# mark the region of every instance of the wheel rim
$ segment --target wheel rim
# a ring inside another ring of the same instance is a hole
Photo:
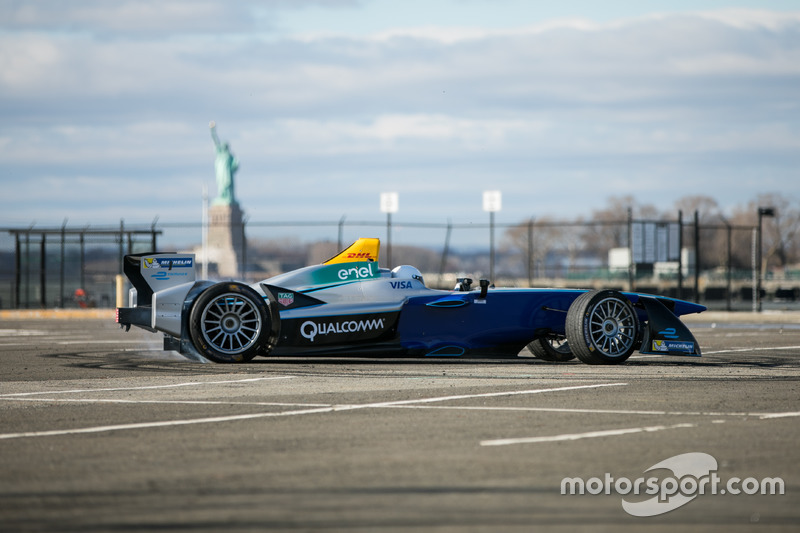
[[[606,298],[597,303],[592,311],[589,325],[591,338],[596,348],[605,355],[609,357],[619,357],[627,355],[633,347],[635,340],[636,327],[635,318],[631,309],[623,302],[615,298]]]
[[[215,298],[204,309],[200,320],[202,333],[204,340],[217,351],[227,354],[239,354],[252,347],[258,340],[262,327],[260,314],[254,303],[238,294],[234,293],[226,293]]]
[[[546,338],[545,342],[549,344],[553,351],[562,354],[570,354],[572,353],[570,348],[568,342],[565,337],[558,337],[556,338]]]

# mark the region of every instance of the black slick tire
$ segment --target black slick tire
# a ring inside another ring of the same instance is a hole
[[[201,355],[212,361],[219,363],[241,363],[248,362],[265,349],[271,328],[270,315],[263,297],[247,285],[235,282],[223,282],[211,286],[198,297],[192,307],[189,320],[189,331],[192,342]]]
[[[582,361],[588,364],[619,364],[628,359],[638,345],[639,321],[634,307],[626,297],[617,291],[609,290],[585,292],[575,300],[568,310],[565,327],[570,349]]]
[[[537,358],[545,361],[554,362],[564,362],[572,360],[575,356],[570,349],[569,344],[564,337],[540,337],[531,342],[527,346],[528,350]]]

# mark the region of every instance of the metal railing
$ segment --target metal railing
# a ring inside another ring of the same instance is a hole
[[[377,236],[383,240],[382,260],[418,266],[426,275],[427,283],[446,288],[459,273],[479,278],[494,272],[496,285],[539,286],[612,287],[690,299],[729,309],[752,307],[764,297],[789,303],[800,299],[800,273],[785,272],[783,276],[769,275],[764,280],[755,253],[758,226],[701,224],[696,217],[690,224],[683,221],[680,212],[674,220],[634,220],[628,211],[626,218],[610,221],[554,221],[530,219],[519,223],[484,223],[356,221],[342,218],[330,221],[245,221],[240,278],[252,281],[321,260],[362,236]],[[90,306],[114,306],[115,276],[120,273],[123,254],[160,251],[159,244],[173,250],[198,251],[203,224],[154,221],[148,225],[121,224],[112,226],[4,228],[5,242],[0,238],[0,251],[5,257],[0,273],[0,308],[36,308]],[[496,230],[501,238],[493,239]]]

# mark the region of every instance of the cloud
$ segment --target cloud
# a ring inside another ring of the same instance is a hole
[[[196,217],[199,184],[213,180],[213,156],[207,122],[214,118],[242,164],[236,188],[252,217],[378,216],[377,199],[381,190],[400,190],[402,216],[480,218],[480,192],[486,187],[506,192],[503,215],[512,220],[545,213],[586,213],[612,195],[634,193],[668,202],[688,194],[709,194],[727,205],[749,201],[766,182],[798,195],[800,77],[800,13],[734,10],[635,17],[604,22],[568,18],[506,28],[416,26],[362,34],[287,33],[280,31],[280,13],[318,2],[101,2],[6,4],[0,24],[0,153],[6,184],[10,179],[35,184],[1,207],[8,220],[26,220],[35,211],[62,220],[58,209],[100,216],[128,211],[142,217],[179,220]],[[357,6],[352,2],[338,2],[331,9]],[[753,180],[758,173],[769,175],[769,181]]]
[[[355,0],[244,0],[234,2],[223,2],[212,0],[122,0],[111,2],[103,0],[82,0],[74,2],[64,2],[60,0],[39,0],[34,2],[7,3],[0,8],[0,27],[13,30],[48,31],[64,31],[97,35],[107,38],[116,38],[120,36],[151,37],[155,35],[172,35],[186,33],[215,34],[226,33],[247,33],[257,30],[262,31],[275,29],[273,21],[282,10],[301,10],[308,7],[324,5],[328,9],[357,6],[359,2]]]

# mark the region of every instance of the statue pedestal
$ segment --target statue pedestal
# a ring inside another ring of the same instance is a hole
[[[208,231],[208,262],[217,264],[218,275],[223,278],[237,278],[241,276],[243,259],[244,229],[242,221],[243,215],[238,203],[220,204],[210,206],[208,213],[209,226]]]

